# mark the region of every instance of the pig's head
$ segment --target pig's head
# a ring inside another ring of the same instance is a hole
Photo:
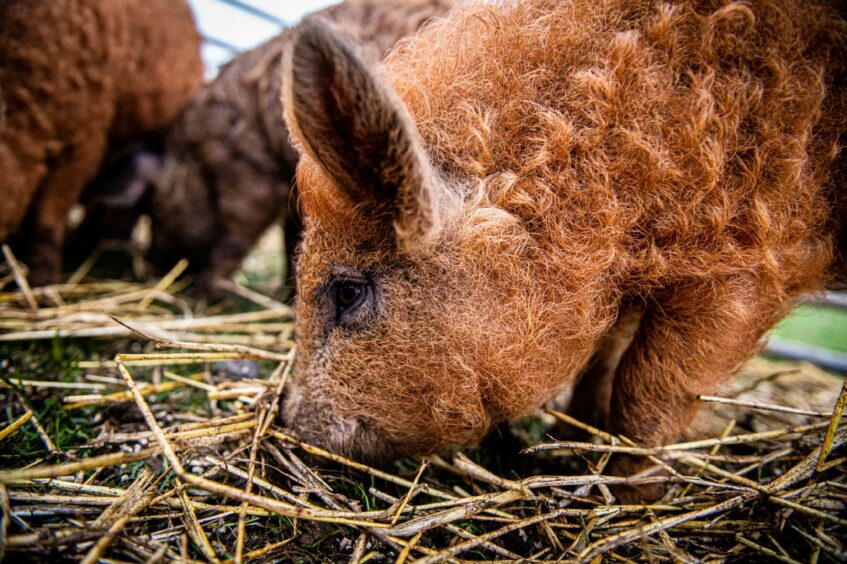
[[[148,260],[159,268],[167,271],[182,258],[188,258],[190,270],[197,271],[207,267],[214,243],[222,238],[217,211],[216,193],[210,187],[215,181],[204,169],[202,162],[192,150],[182,149],[179,141],[171,147],[163,160],[161,173],[151,194],[151,220],[152,240],[147,256]]]
[[[535,282],[530,262],[532,239],[519,220],[501,210],[471,202],[471,179],[453,180],[433,162],[407,108],[377,68],[364,61],[356,47],[322,22],[303,25],[284,61],[283,100],[287,123],[302,153],[296,181],[304,212],[305,229],[297,263],[296,370],[285,406],[285,421],[306,440],[355,457],[374,460],[437,451],[475,442],[496,422],[526,413],[556,392],[564,376],[585,359],[568,353],[557,333],[557,312],[547,304],[545,287]]]

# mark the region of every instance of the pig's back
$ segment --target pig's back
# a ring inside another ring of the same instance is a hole
[[[433,160],[448,173],[464,179],[483,178],[484,191],[469,207],[496,207],[517,219],[546,250],[563,249],[562,262],[576,255],[581,263],[602,264],[607,273],[645,287],[708,273],[721,275],[756,269],[795,287],[813,286],[831,257],[832,194],[838,190],[831,172],[839,134],[846,129],[847,99],[843,81],[847,25],[830,7],[784,0],[739,3],[594,0],[531,0],[494,6],[478,3],[455,12],[450,21],[434,23],[388,58],[386,71],[415,118]]]

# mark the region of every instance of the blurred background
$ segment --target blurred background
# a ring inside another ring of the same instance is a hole
[[[203,54],[207,79],[214,76],[220,66],[230,60],[237,53],[251,48],[274,36],[284,27],[295,23],[306,14],[339,2],[341,0],[189,0],[194,11],[198,26],[204,38]]]

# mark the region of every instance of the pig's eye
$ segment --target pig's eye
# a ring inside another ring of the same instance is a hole
[[[363,281],[343,280],[339,280],[334,285],[334,295],[337,321],[342,322],[354,315],[357,309],[360,308],[365,301],[369,292],[369,284]]]

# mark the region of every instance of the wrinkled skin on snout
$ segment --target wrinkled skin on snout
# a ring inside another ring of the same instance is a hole
[[[356,49],[329,28],[316,24],[304,28],[285,62],[284,101],[287,122],[303,153],[296,180],[304,210],[305,229],[297,263],[296,370],[283,410],[286,421],[304,440],[359,459],[382,461],[400,456],[436,452],[478,441],[495,422],[519,416],[537,406],[562,385],[552,379],[574,372],[587,361],[592,336],[580,335],[566,353],[554,323],[555,311],[540,306],[544,290],[533,284],[531,269],[503,269],[500,259],[532,245],[522,230],[483,214],[462,214],[461,189],[432,166],[406,109],[381,76],[361,59]],[[572,315],[589,315],[577,308]]]

